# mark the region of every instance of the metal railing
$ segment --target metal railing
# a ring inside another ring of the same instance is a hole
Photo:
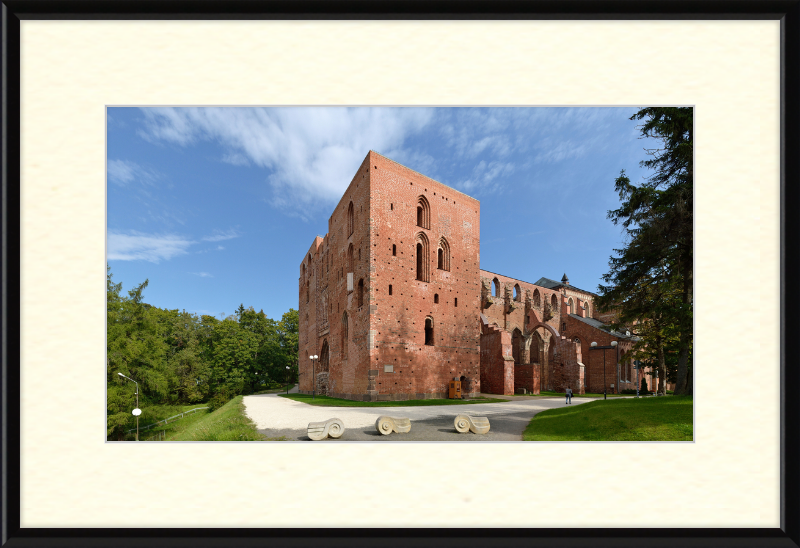
[[[165,441],[165,431],[160,431],[159,433],[147,439],[143,440],[144,441]]]
[[[181,413],[177,415],[170,417],[144,427],[139,428],[140,431],[144,431],[156,426],[161,423],[167,424],[170,420],[182,418],[186,415],[203,409],[207,409],[210,407],[199,407]],[[128,433],[138,430],[134,428],[127,431]]]

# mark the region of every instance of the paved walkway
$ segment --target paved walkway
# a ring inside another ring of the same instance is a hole
[[[532,417],[541,411],[565,406],[564,397],[507,397],[485,394],[486,397],[501,398],[509,400],[502,403],[401,407],[330,407],[314,406],[279,397],[275,394],[244,396],[245,412],[255,423],[260,432],[271,438],[283,436],[291,440],[308,441],[307,426],[309,422],[320,422],[333,418],[342,419],[346,432],[337,440],[327,438],[327,442],[356,441],[520,441],[523,432]],[[454,419],[457,414],[468,414],[488,417],[491,425],[490,433],[483,435],[455,432]],[[410,418],[412,424],[411,433],[382,436],[375,429],[375,422],[380,415]],[[593,400],[589,398],[572,398],[573,406]]]

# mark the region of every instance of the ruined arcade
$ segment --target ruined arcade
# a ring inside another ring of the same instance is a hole
[[[578,393],[635,388],[636,375],[625,355],[633,343],[628,335],[606,331],[593,306],[593,293],[570,286],[565,274],[560,283],[543,277],[533,284],[480,269],[480,202],[370,150],[328,221],[328,234],[316,237],[302,259],[299,275],[299,391],[367,401],[445,398],[450,379],[462,380],[462,392],[471,398],[480,393],[509,394],[571,388]],[[606,346],[613,340],[619,342],[616,351],[607,353],[605,382],[602,367],[603,353],[588,351],[591,340]]]

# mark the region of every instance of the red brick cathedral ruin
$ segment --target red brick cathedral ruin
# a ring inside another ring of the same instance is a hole
[[[563,391],[570,385],[575,393],[604,392],[603,357],[605,352],[605,388],[611,393],[636,386],[636,372],[627,356],[633,342],[630,336],[604,329],[602,316],[593,307],[593,293],[571,286],[565,274],[560,283],[543,277],[533,284],[480,269],[480,202],[370,150],[329,219],[326,237],[316,237],[300,266],[299,291],[299,391],[315,393],[356,400],[379,401],[446,397],[449,380],[462,380],[462,393],[476,396],[479,392],[501,394],[546,390]],[[603,347],[618,342],[614,350],[588,351],[592,341]]]

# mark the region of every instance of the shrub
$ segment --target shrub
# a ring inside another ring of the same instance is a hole
[[[645,393],[649,392],[649,391],[646,380],[647,379],[643,378],[642,377],[640,390]]]
[[[219,392],[211,398],[207,404],[209,413],[221,407],[233,398],[227,394],[228,393],[224,392]]]

